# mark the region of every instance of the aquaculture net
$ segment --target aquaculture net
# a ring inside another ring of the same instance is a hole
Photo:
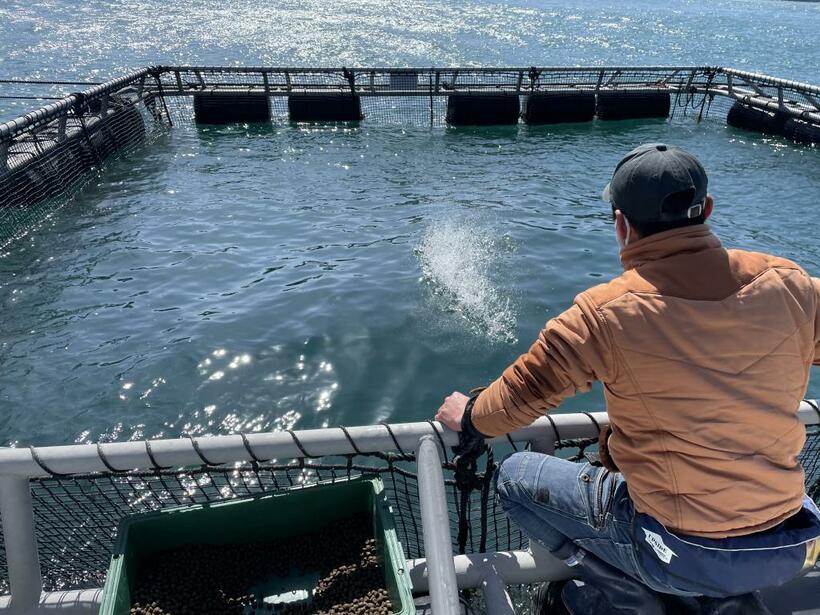
[[[61,98],[47,106],[0,126],[0,248],[37,226],[66,204],[81,190],[99,176],[102,169],[113,160],[128,155],[167,130],[170,121],[161,101],[144,88],[145,73],[141,71],[130,76]]]
[[[271,118],[275,122],[288,122],[290,118],[289,97],[316,96],[356,96],[359,100],[362,121],[376,125],[443,126],[447,124],[448,99],[451,95],[464,94],[517,96],[522,104],[525,96],[549,93],[595,92],[601,90],[616,91],[623,97],[633,97],[637,101],[648,92],[666,92],[672,97],[675,118],[699,112],[705,107],[705,90],[715,79],[715,69],[694,67],[574,68],[427,68],[404,69],[379,68],[331,69],[219,67],[162,67],[158,86],[152,86],[157,94],[164,97],[174,122],[183,125],[194,120],[192,97],[235,95],[264,95],[269,97]]]
[[[610,119],[640,118],[644,121],[675,122],[711,119],[724,124],[733,105],[755,105],[759,109],[789,109],[789,117],[803,118],[782,131],[785,114],[774,110],[772,124],[767,129],[765,118],[755,114],[750,121],[765,132],[805,143],[816,143],[820,137],[820,88],[729,69],[708,67],[486,68],[337,68],[199,67],[150,67],[62,98],[39,95],[63,90],[74,83],[0,79],[0,99],[56,99],[48,105],[0,125],[0,249],[32,229],[70,201],[112,159],[122,157],[162,134],[172,125],[191,127],[195,124],[197,104],[211,107],[212,118],[242,117],[241,105],[248,104],[265,118],[255,123],[274,126],[294,120],[293,107],[311,99],[324,113],[354,101],[356,124],[441,127],[457,121],[449,117],[453,99],[480,96],[507,101],[494,111],[470,110],[488,124],[502,112],[508,124],[526,121],[527,100],[554,96],[565,125],[531,126],[536,130],[579,130],[594,117]],[[581,119],[575,117],[577,95],[585,100],[590,112]],[[517,130],[509,125],[501,130]]]
[[[322,482],[336,482],[362,475],[376,475],[382,479],[394,516],[397,534],[407,558],[424,557],[424,550],[417,477],[413,454],[360,454],[342,457],[231,464],[180,469],[160,468],[145,472],[112,472],[35,479],[31,481],[40,561],[45,589],[50,591],[99,587],[104,583],[119,523],[125,516],[173,507],[215,502],[297,489]],[[482,457],[476,477],[479,486],[464,497],[455,485],[452,458],[443,463],[454,552],[489,552],[527,548],[527,538],[516,525],[507,518],[495,497],[493,476],[497,464],[492,455]],[[807,441],[800,460],[806,472],[807,490],[814,500],[820,502],[820,425],[808,428]],[[576,461],[595,460],[594,440],[560,440],[556,447],[560,454]],[[0,594],[8,590],[5,554],[0,548]],[[495,449],[496,456],[513,449],[512,445]]]

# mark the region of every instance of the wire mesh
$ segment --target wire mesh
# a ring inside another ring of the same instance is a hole
[[[574,95],[594,96],[598,100],[595,114],[611,119],[659,117],[725,120],[734,103],[767,110],[778,116],[801,119],[779,135],[809,144],[820,140],[820,87],[725,69],[704,67],[506,68],[385,68],[327,69],[248,67],[151,67],[64,98],[0,126],[0,248],[30,230],[68,202],[98,173],[104,162],[112,156],[125,156],[174,124],[191,125],[195,117],[191,101],[242,96],[265,97],[274,122],[288,122],[291,116],[290,103],[323,97],[332,108],[334,96],[361,109],[361,120],[379,125],[446,126],[450,109],[465,97],[502,96],[517,100],[503,121],[515,123],[527,97]],[[68,82],[0,80],[0,87],[13,87],[20,96],[30,87],[33,96],[50,87],[68,87]],[[601,100],[607,100],[608,112],[603,114]],[[493,115],[496,111],[479,109],[478,113]],[[484,117],[477,123],[492,123],[492,118]],[[657,96],[668,98],[668,111],[664,104]],[[569,98],[564,107],[573,107]]]
[[[259,464],[238,463],[231,466],[207,467],[127,473],[105,473],[31,480],[40,562],[46,591],[100,587],[104,582],[119,523],[125,516],[172,507],[206,503],[278,492],[322,482],[333,482],[364,474],[378,475],[384,480],[386,493],[393,510],[398,537],[408,558],[424,557],[420,507],[413,456],[357,455],[352,457],[299,460]],[[467,516],[469,528],[466,552],[479,552],[484,527],[487,552],[527,548],[526,535],[503,513],[492,487],[483,506],[481,491],[471,491]],[[801,460],[806,473],[807,492],[820,503],[820,425],[809,428]],[[452,464],[444,463],[453,552],[456,552],[461,498],[452,475]],[[584,452],[577,441],[558,442],[559,450],[580,461]],[[0,580],[7,578],[5,555],[0,547]],[[0,581],[0,594],[8,589],[5,581]]]
[[[445,126],[449,104],[452,94],[496,95],[522,98],[550,93],[616,93],[629,103],[653,93],[669,94],[671,118],[717,119],[722,123],[735,102],[775,107],[810,120],[819,114],[820,88],[724,69],[702,67],[586,68],[311,69],[211,67],[159,67],[143,70],[60,100],[0,127],[0,248],[42,222],[76,195],[112,157],[126,156],[165,132],[174,124],[190,125],[194,118],[192,97],[253,93],[268,96],[273,122],[289,122],[288,96],[358,96],[364,121],[392,125]],[[316,463],[222,469],[206,468],[132,475],[112,474],[32,481],[42,565],[47,589],[87,588],[101,584],[119,520],[125,515],[170,506],[264,493],[310,482],[343,478],[354,472],[373,472],[383,477],[397,513],[398,530],[408,557],[423,556],[415,475],[409,462],[394,463],[358,458],[352,462]],[[523,546],[524,537],[499,510],[492,496],[484,512],[475,492],[469,503],[469,549],[475,550],[483,519],[487,520],[487,549],[511,549]],[[806,489],[815,500],[820,499],[820,432],[812,427],[801,459],[806,469]],[[450,476],[447,490],[453,524],[460,502]],[[5,555],[0,528],[0,594],[7,590]]]
[[[43,479],[31,481],[37,529],[39,554],[45,589],[49,591],[97,587],[103,584],[119,521],[125,516],[175,506],[199,504],[276,492],[322,482],[333,482],[364,474],[374,474],[382,478],[396,518],[396,528],[407,557],[423,557],[424,553],[416,475],[409,460],[388,461],[357,456],[348,460],[313,460],[283,464],[238,465],[230,468],[203,467],[185,470],[121,474],[101,474]],[[487,549],[504,550],[523,548],[525,542],[524,535],[508,521],[494,499],[489,498],[487,510]],[[476,550],[481,521],[480,494],[474,491],[470,498],[469,515],[471,529],[468,547]],[[456,527],[459,498],[448,468],[447,495],[452,527]]]
[[[44,117],[38,121],[34,119],[39,111],[28,115],[29,122],[11,122],[0,127],[10,128],[4,136],[0,133],[0,247],[23,235],[65,205],[97,175],[106,163],[116,157],[127,156],[167,130],[168,123],[152,94],[138,94],[135,89],[139,80],[133,79],[114,91],[104,91],[93,96],[73,95],[60,101],[63,108],[52,114],[41,113]]]

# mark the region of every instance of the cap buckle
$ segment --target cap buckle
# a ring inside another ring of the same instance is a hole
[[[689,207],[687,211],[686,217],[689,219],[695,218],[699,216],[703,213],[704,209],[704,204],[705,203],[701,202],[696,204]]]

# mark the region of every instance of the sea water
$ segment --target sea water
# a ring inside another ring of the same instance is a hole
[[[568,307],[576,294],[619,273],[620,267],[609,211],[599,195],[620,156],[640,142],[663,141],[690,148],[706,165],[716,205],[712,226],[727,246],[774,252],[794,259],[820,276],[820,245],[817,240],[820,151],[728,128],[719,117],[700,124],[689,118],[557,126],[454,129],[362,123],[357,127],[256,126],[196,127],[185,122],[129,157],[114,162],[86,190],[0,255],[0,444],[49,444],[358,424],[429,419],[447,393],[487,383],[531,344],[546,321]],[[150,63],[306,65],[459,65],[722,64],[820,84],[820,5],[814,3],[731,1],[512,2],[368,1],[354,3],[229,1],[225,2],[72,2],[53,0],[47,3],[9,2],[0,7],[0,76],[101,80]],[[603,409],[603,396],[598,388],[563,405],[561,411]],[[0,118],[28,111],[34,102],[0,99]],[[820,398],[820,373],[809,393]],[[49,96],[71,92],[71,88],[49,88]]]

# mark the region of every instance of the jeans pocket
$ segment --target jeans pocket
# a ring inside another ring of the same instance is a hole
[[[542,471],[546,460],[542,460],[532,469],[534,480],[530,482],[530,497],[533,502],[543,505],[549,506],[553,498],[552,493],[554,490],[554,485],[551,485],[550,482],[542,479]]]

